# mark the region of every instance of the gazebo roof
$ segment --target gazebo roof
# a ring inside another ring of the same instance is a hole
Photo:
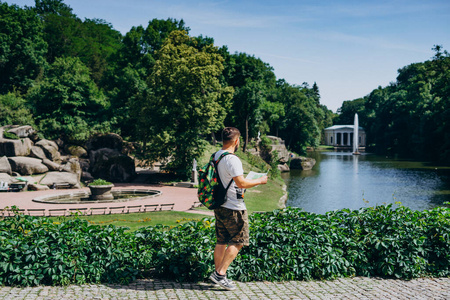
[[[354,125],[336,125],[332,126],[324,129],[327,130],[338,130],[347,129],[354,130]],[[359,130],[365,131],[364,130],[364,128],[360,127],[359,126]]]

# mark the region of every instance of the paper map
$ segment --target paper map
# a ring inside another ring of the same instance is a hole
[[[251,171],[250,171],[246,177],[246,179],[257,179],[259,178],[267,175],[267,173],[258,173]]]

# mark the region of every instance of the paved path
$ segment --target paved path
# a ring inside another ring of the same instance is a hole
[[[47,214],[49,209],[68,208],[81,208],[104,207],[115,207],[154,204],[167,204],[174,203],[174,211],[185,211],[212,215],[212,213],[207,211],[194,211],[190,209],[197,200],[197,189],[193,188],[187,188],[148,184],[115,184],[114,189],[151,189],[161,191],[162,195],[152,198],[124,202],[110,203],[63,204],[50,204],[34,202],[31,200],[39,196],[58,194],[68,194],[81,191],[88,191],[88,188],[78,189],[58,190],[36,191],[0,193],[0,210],[6,207],[10,207],[14,205],[22,209],[45,209]]]
[[[425,278],[408,281],[380,279],[374,278],[357,277],[353,278],[338,279],[333,281],[311,281],[303,282],[293,281],[277,283],[265,282],[237,283],[236,291],[226,291],[217,286],[207,283],[187,283],[183,284],[158,280],[139,280],[129,285],[90,285],[59,287],[42,286],[38,287],[26,288],[0,287],[0,299],[55,299],[59,300],[70,299],[244,299],[252,300],[258,299],[368,299],[450,299],[450,278],[443,278],[433,279]]]

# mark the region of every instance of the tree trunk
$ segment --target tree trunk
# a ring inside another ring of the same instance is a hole
[[[246,152],[246,150],[248,142],[248,117],[247,115],[245,122],[245,139],[244,143],[243,152]]]

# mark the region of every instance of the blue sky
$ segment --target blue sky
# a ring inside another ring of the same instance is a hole
[[[133,26],[146,25],[152,18],[165,19],[170,18],[183,19],[187,26],[191,28],[190,36],[200,35],[213,37],[217,46],[227,45],[230,52],[245,52],[260,58],[272,66],[278,79],[283,78],[291,84],[301,84],[306,81],[311,85],[316,81],[319,87],[322,103],[335,112],[341,105],[344,100],[352,100],[366,95],[379,86],[385,86],[396,79],[398,69],[409,64],[429,60],[435,53],[430,49],[436,44],[443,45],[446,50],[450,51],[450,1],[397,0],[385,1],[351,0],[303,1],[265,1],[225,0],[221,1],[167,0],[162,1],[142,0],[64,0],[79,18],[99,18],[107,21],[124,34]],[[34,6],[34,0],[10,0],[5,2],[12,4]]]

